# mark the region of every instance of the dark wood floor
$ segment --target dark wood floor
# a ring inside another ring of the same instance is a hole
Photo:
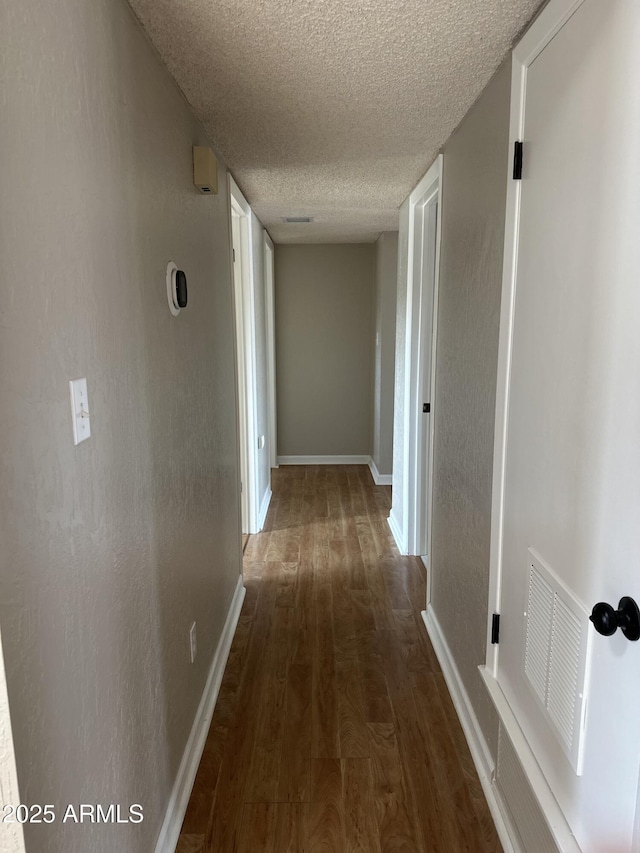
[[[474,851],[492,853],[501,850],[473,763],[420,615],[425,599],[425,576],[421,562],[398,555],[387,525],[391,489],[375,486],[365,466],[283,467],[273,472],[273,498],[264,532],[249,539],[244,559],[247,594],[177,850],[181,853],[320,853],[394,853]]]

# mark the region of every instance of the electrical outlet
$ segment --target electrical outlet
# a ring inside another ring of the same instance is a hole
[[[191,627],[189,632],[190,646],[190,659],[192,664],[194,663],[196,658],[197,652],[197,643],[196,626],[196,622],[194,622]]]

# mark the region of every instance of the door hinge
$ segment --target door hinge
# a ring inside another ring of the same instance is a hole
[[[232,248],[232,253],[233,261],[235,264],[236,258],[235,248]]]
[[[431,409],[430,403],[423,403],[423,410],[422,408],[423,413],[430,413]]]
[[[522,180],[523,158],[523,141],[515,141],[514,146],[513,173],[513,180]]]
[[[499,644],[500,622],[500,614],[494,613],[492,617],[491,638],[491,644]]]

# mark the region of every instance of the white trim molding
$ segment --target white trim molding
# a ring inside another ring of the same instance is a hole
[[[440,154],[409,196],[406,313],[402,321],[405,327],[404,375],[399,378],[403,402],[400,430],[403,436],[402,465],[402,494],[394,493],[392,514],[395,518],[394,526],[402,528],[398,543],[402,543],[402,553],[421,555],[429,551],[434,431],[433,405],[430,415],[423,414],[422,407],[423,402],[433,401],[435,393],[435,355],[438,288],[441,233],[442,179],[443,158]],[[419,230],[423,241],[425,232],[419,229],[420,222],[426,225],[424,217],[436,203],[439,209],[436,217],[431,217],[428,221],[433,241],[434,261],[433,291],[422,275],[423,263],[423,243],[416,244],[416,231]],[[428,470],[428,483],[423,479]],[[429,401],[423,397],[429,393]]]
[[[501,723],[512,744],[525,776],[528,781],[556,845],[564,853],[580,853],[580,848],[553,793],[538,764],[535,755],[521,729],[515,715],[498,682],[491,674],[487,667],[480,666],[479,671],[496,710]]]
[[[279,456],[278,461],[279,465],[368,465],[370,457],[367,455],[343,455],[339,456],[311,455],[303,455],[299,456]]]
[[[392,485],[392,474],[380,474],[374,459],[370,456],[368,463],[375,485]]]
[[[267,378],[268,413],[269,435],[269,455],[271,468],[278,466],[277,453],[277,406],[276,383],[276,366],[275,357],[276,353],[275,306],[275,268],[274,264],[275,256],[274,243],[265,229],[263,240],[264,266],[264,276],[266,320]]]
[[[495,784],[495,763],[462,680],[454,659],[443,632],[431,606],[421,614],[441,669],[459,719],[491,813],[504,853],[524,853],[508,820],[508,814]]]
[[[240,218],[241,244],[242,257],[241,261],[242,279],[241,283],[242,301],[242,326],[244,333],[244,381],[245,394],[247,482],[245,486],[248,493],[248,534],[258,533],[259,501],[258,491],[259,475],[259,461],[257,448],[258,426],[257,381],[256,330],[255,277],[253,249],[253,237],[252,210],[230,172],[228,180],[231,210]]]
[[[387,521],[394,539],[400,555],[407,555],[407,551],[406,542],[404,541],[402,529],[401,525],[399,524],[392,508],[388,517]]]
[[[271,500],[272,496],[272,489],[269,487],[266,492],[263,499],[258,520],[258,532],[262,531],[264,527],[265,522]]]
[[[174,853],[209,729],[223,676],[245,595],[242,576],[239,576],[227,617],[210,669],[201,700],[199,704],[173,787],[155,849],[155,853]]]

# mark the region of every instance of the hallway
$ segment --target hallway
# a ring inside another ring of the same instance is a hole
[[[425,603],[425,573],[417,559],[399,557],[386,522],[390,504],[390,488],[376,487],[366,466],[291,466],[273,470],[273,496],[264,532],[249,539],[244,558],[246,597],[178,846],[178,853],[292,853],[302,851],[381,853],[385,851],[497,853],[501,849],[467,745],[420,615]]]

